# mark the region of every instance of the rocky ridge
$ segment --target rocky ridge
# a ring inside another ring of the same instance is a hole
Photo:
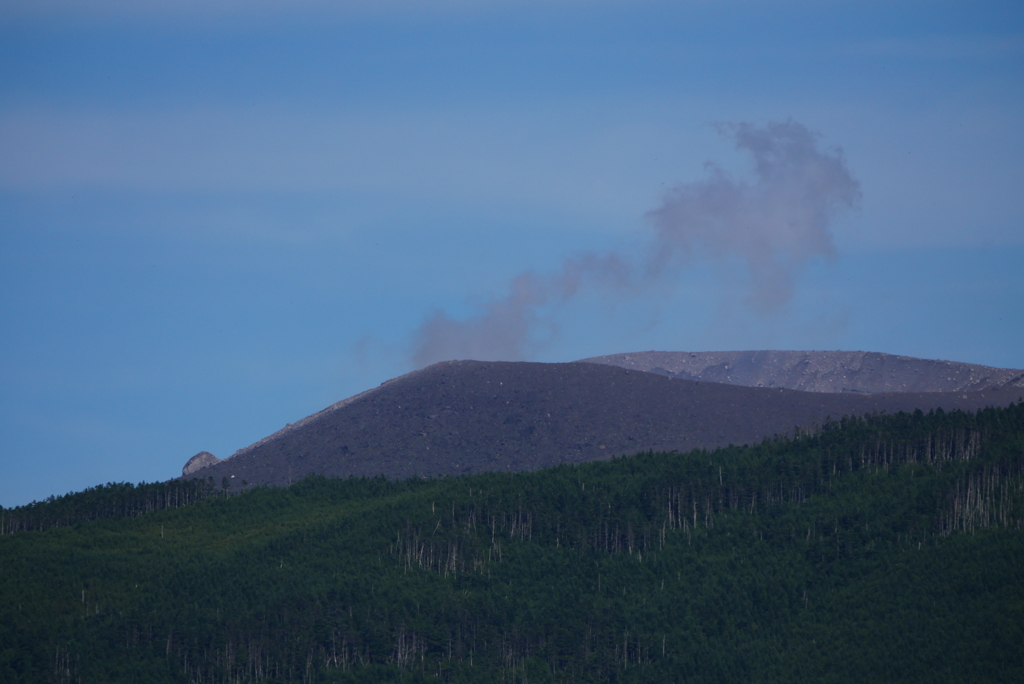
[[[648,352],[618,354],[589,358],[585,362],[598,363],[685,379],[754,387],[777,387],[812,392],[838,393],[847,392],[872,393],[914,392],[974,392],[997,387],[1024,387],[1024,370],[1006,369],[956,362],[923,359],[872,352],[820,351]]]

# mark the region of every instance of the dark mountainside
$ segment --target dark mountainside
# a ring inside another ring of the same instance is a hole
[[[814,392],[850,392],[873,393],[909,392],[973,392],[999,387],[1024,387],[1024,370],[996,368],[971,364],[916,358],[872,352],[814,351],[664,352],[651,351],[617,354],[582,360],[679,378],[754,387],[778,387]]]
[[[777,434],[791,434],[795,428],[812,429],[830,418],[919,409],[974,410],[988,406],[1006,406],[1024,394],[1020,387],[1005,387],[976,392],[859,394],[855,393],[816,393],[683,380],[601,364],[579,362],[559,364],[457,361],[440,363],[393,380],[321,411],[223,460],[190,473],[187,477],[211,478],[219,485],[226,478],[232,489],[259,484],[288,485],[313,473],[331,477],[384,475],[389,478],[445,476],[492,471],[530,471],[561,464],[599,460],[651,450],[668,451],[753,443]]]

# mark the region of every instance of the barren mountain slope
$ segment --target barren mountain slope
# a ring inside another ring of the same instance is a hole
[[[814,351],[667,352],[648,351],[595,357],[583,360],[680,378],[754,387],[778,387],[814,392],[970,392],[1005,386],[1024,387],[1024,370],[1005,369],[962,363],[924,359],[870,352]]]
[[[234,488],[242,483],[284,485],[313,473],[342,477],[383,475],[392,478],[462,474],[466,472],[534,470],[562,463],[581,462],[647,450],[680,450],[751,442],[844,415],[938,407],[970,410],[989,405],[1007,405],[1024,394],[1020,388],[958,394],[826,394],[682,380],[600,364],[584,363],[551,364],[461,361],[440,363],[402,377],[328,408],[219,462],[191,473],[188,477],[228,478]]]

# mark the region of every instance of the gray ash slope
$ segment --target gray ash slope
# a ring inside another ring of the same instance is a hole
[[[845,415],[933,408],[973,410],[986,406],[1007,405],[1024,395],[1019,387],[963,393],[828,394],[684,380],[607,365],[581,362],[558,364],[458,361],[440,363],[395,379],[375,389],[336,404],[214,464],[194,472],[188,477],[228,478],[233,487],[258,484],[286,485],[313,473],[334,477],[383,475],[390,478],[455,475],[473,472],[535,470],[563,463],[578,463],[648,450],[685,450],[754,442]]]
[[[874,393],[901,392],[972,392],[999,387],[1024,387],[1024,370],[1006,369],[956,362],[923,359],[872,352],[818,351],[659,352],[650,351],[619,354],[584,359],[585,362],[598,363],[685,379],[755,387],[778,387],[813,392],[851,392]]]

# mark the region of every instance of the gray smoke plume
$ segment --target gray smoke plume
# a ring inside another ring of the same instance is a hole
[[[541,276],[529,270],[512,279],[507,297],[489,301],[481,314],[466,320],[454,320],[438,309],[421,324],[416,333],[413,361],[418,367],[438,361],[452,359],[498,360],[523,360],[533,348],[542,343],[535,338],[536,331],[542,327],[554,332],[553,323],[541,319],[539,310],[547,305],[570,300],[587,281],[621,290],[628,287],[630,267],[616,254],[600,255],[585,253],[564,260],[560,272]]]
[[[859,184],[848,171],[841,150],[819,151],[815,135],[800,123],[789,121],[759,127],[744,123],[719,125],[720,132],[734,139],[737,148],[753,157],[754,182],[733,181],[717,164],[707,162],[708,179],[675,186],[666,193],[660,206],[646,214],[654,230],[647,252],[638,259],[622,254],[582,254],[565,260],[559,273],[540,275],[529,270],[513,279],[506,297],[489,301],[478,315],[465,320],[454,320],[436,310],[415,332],[412,360],[418,367],[446,359],[523,360],[544,343],[536,338],[542,329],[554,330],[554,324],[540,314],[543,308],[572,299],[586,284],[619,293],[639,292],[639,286],[671,282],[678,272],[700,256],[720,259],[739,257],[747,265],[753,290],[749,302],[761,310],[774,310],[792,298],[794,276],[815,256],[833,257],[836,251],[829,226],[836,213],[855,206],[860,198]]]
[[[648,260],[648,277],[656,277],[680,267],[702,250],[714,259],[737,255],[747,263],[753,285],[752,304],[776,308],[791,299],[794,275],[815,255],[833,257],[836,251],[829,225],[837,211],[854,206],[860,199],[859,185],[846,168],[841,150],[821,152],[817,147],[815,137],[804,125],[792,121],[769,124],[762,128],[745,123],[720,125],[721,131],[734,137],[737,149],[749,153],[753,159],[756,181],[752,184],[732,180],[717,165],[707,162],[708,180],[676,186],[667,193],[661,206],[647,214],[655,230],[653,251]]]

